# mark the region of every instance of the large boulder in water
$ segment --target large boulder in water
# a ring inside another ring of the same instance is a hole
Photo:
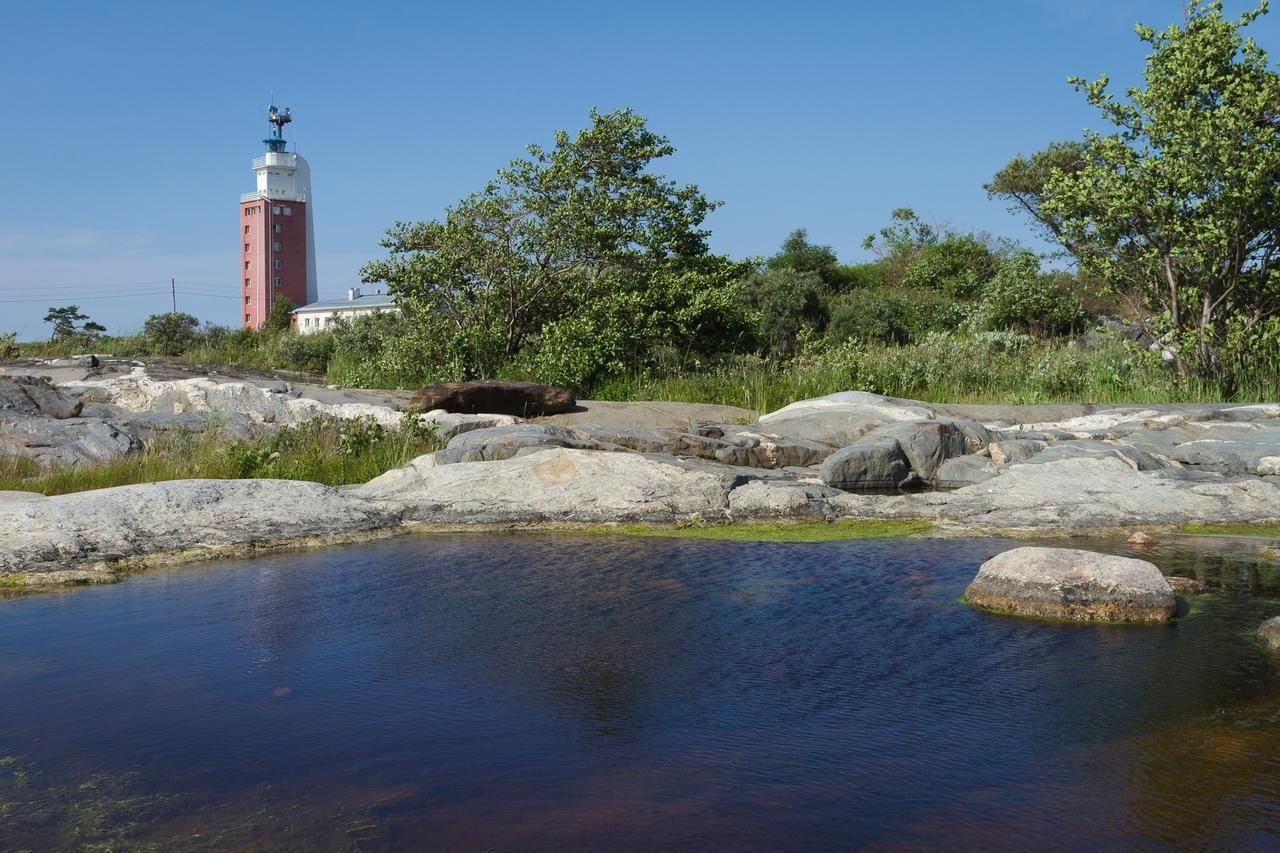
[[[1023,615],[1088,622],[1165,622],[1175,614],[1176,602],[1172,589],[1158,568],[1147,561],[1074,549],[1020,547],[1000,554],[984,563],[975,579],[966,590],[965,598],[976,606]]]
[[[486,414],[503,414],[529,417],[567,412],[575,408],[576,400],[571,392],[563,388],[527,382],[487,380],[482,381],[451,383],[436,383],[421,387],[411,400],[411,406],[421,412],[441,409],[451,413]]]

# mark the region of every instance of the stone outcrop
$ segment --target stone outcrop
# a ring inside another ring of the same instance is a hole
[[[820,475],[823,483],[834,488],[853,491],[875,490],[880,491],[896,490],[914,485],[918,480],[914,474],[898,440],[890,436],[862,440],[831,455],[821,464]]]
[[[1137,622],[1163,622],[1172,618],[1177,610],[1173,590],[1157,567],[1146,561],[1072,549],[1021,547],[1002,553],[984,563],[975,579],[965,591],[966,601],[980,607],[1028,616],[1076,621]]]
[[[586,523],[644,521],[668,522],[693,518],[725,518],[726,489],[719,477],[639,454],[569,449],[556,447],[494,462],[436,465],[423,468],[416,476],[398,481],[380,479],[343,493],[382,505],[412,521],[435,523]]]
[[[25,376],[0,376],[0,416],[44,416],[57,419],[73,418],[80,415],[82,404],[78,396],[72,396],[62,393],[46,380],[38,377]]]
[[[566,389],[528,382],[486,380],[482,381],[431,384],[423,387],[411,399],[411,407],[422,412],[439,409],[454,413],[479,414],[501,414],[529,417],[567,412],[575,408],[576,401],[572,393]]]
[[[1259,627],[1257,632],[1260,639],[1271,650],[1280,652],[1280,616],[1269,619]]]
[[[0,516],[0,576],[17,575],[31,582],[64,580],[72,572],[72,580],[111,579],[110,564],[159,555],[234,553],[239,549],[271,546],[295,540],[351,536],[393,526],[400,521],[396,512],[315,483],[275,480],[184,480],[126,486],[63,495],[5,501]]]

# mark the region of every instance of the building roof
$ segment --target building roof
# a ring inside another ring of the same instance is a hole
[[[394,300],[390,295],[382,294],[364,294],[349,298],[342,298],[318,301],[293,309],[293,313],[320,311],[331,311],[347,309],[360,309],[393,308],[397,307]]]

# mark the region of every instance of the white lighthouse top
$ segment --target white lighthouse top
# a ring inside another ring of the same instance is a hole
[[[265,154],[254,159],[251,164],[256,176],[256,192],[243,194],[240,201],[246,202],[265,197],[272,200],[306,202],[310,193],[310,177],[306,162],[295,153],[285,150],[286,142],[283,136],[283,126],[292,121],[289,109],[280,110],[274,104],[268,110],[268,121],[272,128],[269,137],[263,141],[267,150]]]

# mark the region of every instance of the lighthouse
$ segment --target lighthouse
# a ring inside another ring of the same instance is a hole
[[[263,328],[275,300],[286,299],[296,307],[316,302],[318,297],[314,241],[313,210],[309,165],[299,154],[285,150],[284,126],[292,121],[290,111],[270,105],[267,116],[270,129],[263,154],[252,161],[257,190],[240,196],[242,306],[243,328],[255,330]]]

